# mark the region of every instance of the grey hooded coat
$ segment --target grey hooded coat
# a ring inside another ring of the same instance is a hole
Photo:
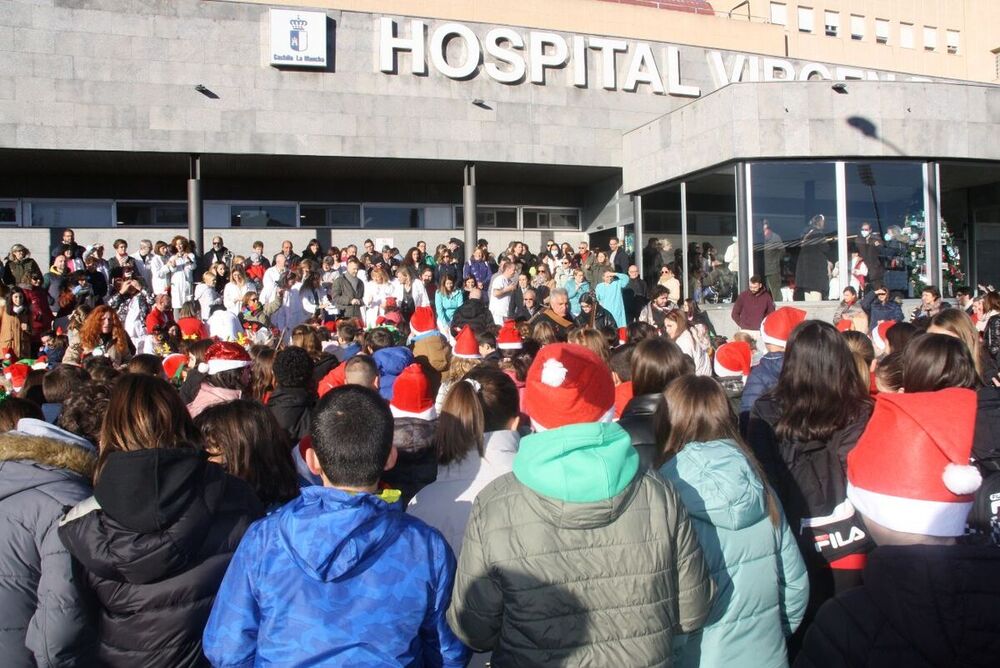
[[[87,607],[81,599],[78,574],[74,572],[71,556],[59,540],[57,529],[65,510],[91,495],[90,477],[96,460],[94,451],[83,446],[86,441],[68,442],[76,437],[49,425],[48,432],[58,435],[60,431],[66,438],[27,435],[14,431],[0,434],[0,609],[2,616],[0,627],[0,657],[7,668],[43,666],[86,665],[91,644]],[[23,420],[18,424],[34,423],[38,420]]]

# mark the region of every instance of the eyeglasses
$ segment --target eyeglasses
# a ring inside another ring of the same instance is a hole
[[[887,293],[885,292],[875,292],[876,296],[881,297],[887,296]]]

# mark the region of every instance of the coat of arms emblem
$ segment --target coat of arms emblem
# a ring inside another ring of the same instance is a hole
[[[306,29],[309,22],[298,17],[290,21],[291,28],[290,33],[290,48],[295,51],[301,52],[307,50],[308,46],[308,35]]]

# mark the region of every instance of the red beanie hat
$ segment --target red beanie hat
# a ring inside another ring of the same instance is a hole
[[[16,362],[5,369],[5,376],[10,383],[14,393],[20,392],[24,386],[31,369],[28,365],[20,362]]]
[[[174,380],[179,378],[181,372],[186,365],[188,360],[186,355],[179,353],[173,353],[166,356],[162,361],[164,372],[168,380]]]
[[[497,337],[498,348],[502,350],[517,350],[523,348],[523,340],[513,320],[507,320],[504,323]]]
[[[785,347],[793,329],[807,318],[807,314],[804,310],[793,307],[781,307],[767,316],[762,323],[760,329],[763,343],[781,347]]]
[[[582,345],[561,343],[543,346],[528,371],[523,404],[537,431],[557,428],[572,424],[612,421],[615,401],[615,390],[610,370],[596,354]]]
[[[433,309],[427,305],[415,308],[410,320],[410,329],[411,335],[416,336],[432,332],[437,331],[437,327],[435,315]]]
[[[883,353],[887,350],[888,346],[887,334],[890,328],[894,326],[897,322],[893,321],[882,321],[872,332],[872,341],[877,353]]]
[[[436,416],[434,397],[430,396],[430,384],[419,363],[413,363],[404,368],[395,381],[393,388],[393,396],[390,402],[390,408],[394,417],[408,417],[426,420],[433,420]]]
[[[745,377],[749,375],[751,366],[752,352],[749,344],[743,341],[735,341],[724,344],[715,352],[714,369],[717,376],[721,378],[740,375]]]
[[[467,359],[481,359],[481,355],[479,352],[479,346],[474,333],[469,325],[465,325],[456,338],[452,353],[455,357]]]
[[[980,473],[970,462],[977,406],[977,394],[969,389],[950,388],[934,392],[905,394],[881,393],[877,396],[874,411],[863,434],[847,458],[848,498],[862,515],[887,528],[901,532],[943,537],[964,535],[967,516],[973,504],[973,494],[982,482]]]
[[[199,365],[199,370],[209,375],[214,375],[226,371],[245,367],[250,365],[252,361],[246,350],[239,344],[232,342],[216,342],[209,347],[205,355],[205,362]]]

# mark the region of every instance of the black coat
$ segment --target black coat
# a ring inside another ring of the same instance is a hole
[[[844,568],[830,568],[829,564],[851,555],[867,553],[873,547],[859,515],[854,513],[843,519],[826,520],[830,516],[836,516],[835,510],[846,502],[846,457],[864,430],[870,415],[870,407],[859,407],[857,419],[835,432],[827,441],[788,441],[777,437],[776,426],[782,414],[781,407],[766,393],[754,403],[749,420],[747,440],[784,509],[789,524],[795,534],[810,576],[810,601],[806,616],[807,622],[822,603],[837,593],[860,582],[860,570]],[[845,540],[837,547],[822,541],[826,533],[838,532]]]
[[[595,305],[596,311],[593,315],[593,323],[591,326],[591,315],[581,311],[580,315],[575,318],[575,324],[580,327],[592,327],[599,330],[607,328],[617,331],[618,329],[617,323],[611,313],[603,307],[598,304]]]
[[[249,524],[263,514],[263,509],[250,487],[207,461],[203,453],[194,449],[151,449],[110,454],[94,488],[94,496],[71,509],[59,529],[59,538],[87,573],[87,584],[97,596],[99,620],[97,635],[100,666],[156,667],[208,666],[202,652],[202,635],[216,593],[233,554]]]
[[[855,666],[897,668],[918,668],[996,666],[1000,660],[1000,619],[996,604],[1000,597],[1000,551],[993,547],[913,545],[880,547],[870,554],[864,573],[864,585],[849,591],[826,603],[807,632],[803,646],[794,664],[796,668]]]
[[[494,327],[494,320],[485,303],[478,299],[467,299],[454,313],[450,326],[453,332],[458,332],[467,324],[471,326],[476,332],[491,331]]]
[[[634,396],[623,409],[618,424],[626,430],[631,438],[632,444],[639,454],[641,467],[656,469],[656,462],[662,444],[658,442],[656,430],[657,411],[666,409],[663,393]]]
[[[311,423],[311,411],[316,399],[315,395],[311,390],[304,388],[288,388],[278,387],[268,396],[267,407],[280,425],[287,431],[293,443],[296,443],[308,434]]]

